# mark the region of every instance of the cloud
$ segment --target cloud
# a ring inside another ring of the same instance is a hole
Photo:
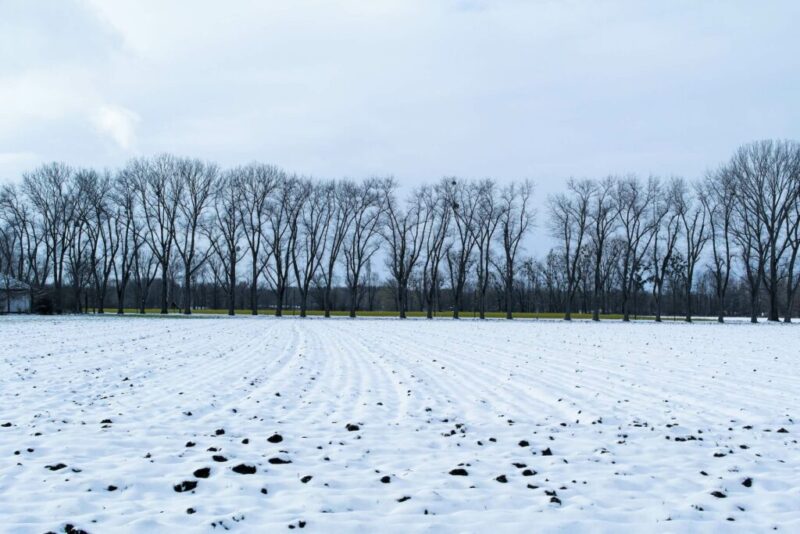
[[[695,2],[655,3],[618,0],[596,3],[511,0],[386,0],[382,2],[305,0],[270,2],[242,0],[224,11],[214,0],[65,0],[55,3],[11,2],[0,20],[0,146],[5,153],[35,153],[39,161],[65,161],[74,165],[118,167],[134,152],[145,155],[166,151],[214,160],[226,167],[259,158],[299,173],[325,177],[393,174],[407,187],[445,175],[534,178],[540,199],[562,188],[565,178],[625,173],[697,176],[728,157],[738,144],[762,137],[800,136],[800,101],[795,96],[800,80],[796,51],[800,41],[794,22],[800,15],[800,3],[783,0],[756,6],[743,2]],[[0,174],[15,175],[19,165],[0,159]]]
[[[92,121],[99,132],[108,136],[122,149],[126,151],[130,151],[134,149],[136,142],[136,125],[141,121],[137,114],[130,110],[120,106],[102,106],[93,114]]]

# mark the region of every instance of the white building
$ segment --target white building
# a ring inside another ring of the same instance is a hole
[[[13,278],[0,274],[0,313],[31,313],[32,297],[31,286]]]

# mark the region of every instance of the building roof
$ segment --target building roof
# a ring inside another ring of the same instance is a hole
[[[9,290],[30,290],[31,286],[21,281],[6,275],[0,273],[0,291]]]

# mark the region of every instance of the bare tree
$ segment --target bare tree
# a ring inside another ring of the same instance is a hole
[[[34,288],[41,289],[44,285],[49,273],[50,263],[50,257],[44,244],[45,235],[38,220],[29,204],[17,188],[11,183],[0,188],[0,221],[4,221],[6,226],[4,237],[6,260],[4,268],[6,273],[20,280],[30,283]]]
[[[453,298],[453,318],[458,319],[463,305],[463,294],[467,279],[468,268],[473,260],[473,253],[477,240],[477,231],[479,199],[477,185],[468,182],[462,183],[454,177],[445,181],[448,200],[453,212],[452,239],[447,245],[445,258],[447,262]]]
[[[350,293],[350,307],[349,314],[352,319],[356,316],[356,309],[358,305],[362,271],[379,248],[379,243],[376,239],[379,235],[380,225],[384,208],[381,195],[382,185],[383,180],[376,178],[370,178],[361,183],[352,191],[353,215],[348,235],[344,244],[344,250],[346,281],[347,287]]]
[[[289,284],[289,277],[292,266],[292,258],[299,232],[298,221],[309,191],[306,182],[299,179],[295,176],[280,175],[274,197],[270,200],[268,233],[267,240],[271,249],[273,264],[267,267],[267,275],[271,282],[276,296],[275,316],[282,316],[286,291]]]
[[[308,180],[304,180],[300,187],[305,189],[305,198],[299,220],[299,235],[296,245],[292,249],[292,262],[300,296],[300,317],[306,317],[308,306],[308,298],[311,286],[322,263],[328,241],[328,230],[334,213],[335,187],[334,183],[315,184]]]
[[[131,160],[119,174],[115,186],[116,203],[122,208],[125,220],[123,230],[125,237],[122,242],[119,265],[114,267],[118,301],[118,314],[122,313],[126,287],[131,276],[133,277],[135,293],[135,307],[141,315],[146,312],[146,301],[152,285],[162,265],[152,250],[147,217],[148,212],[144,207],[144,195],[147,195],[149,166],[147,160]],[[162,284],[162,292],[163,302],[166,302],[166,284]],[[162,277],[165,272],[162,268]]]
[[[750,310],[750,321],[756,324],[759,311],[759,293],[764,276],[768,250],[766,233],[762,219],[756,215],[754,211],[747,206],[747,200],[742,199],[742,192],[736,187],[734,194],[736,198],[733,223],[731,228],[733,237],[738,246],[742,265],[749,290]]]
[[[259,279],[263,274],[272,254],[267,237],[267,230],[270,214],[270,199],[279,181],[282,172],[274,166],[255,163],[235,170],[239,178],[238,182],[241,188],[241,200],[244,236],[247,243],[250,256],[251,275],[250,280],[250,305],[252,315],[258,315],[258,307],[257,296]]]
[[[622,264],[621,283],[621,292],[623,312],[623,321],[630,321],[630,300],[633,293],[638,289],[637,280],[641,275],[643,260],[647,253],[654,235],[653,231],[661,221],[658,219],[659,211],[653,217],[650,208],[659,188],[659,180],[653,177],[649,178],[646,186],[636,176],[629,176],[618,181],[615,195],[615,199],[624,245],[621,257]]]
[[[137,210],[138,205],[136,191],[136,185],[132,176],[128,174],[125,168],[115,176],[110,194],[111,203],[115,212],[114,223],[114,232],[117,237],[118,244],[116,257],[111,266],[114,277],[114,281],[117,300],[117,315],[123,315],[127,287],[133,272],[133,266],[134,256],[142,245],[140,214]]]
[[[440,264],[445,250],[444,246],[447,238],[452,218],[452,209],[447,195],[446,182],[438,184],[435,188],[425,187],[422,191],[422,195],[431,219],[430,228],[426,236],[424,262],[422,268],[422,289],[427,318],[432,319],[437,295],[440,283]]]
[[[712,252],[711,269],[717,302],[718,322],[724,322],[725,310],[725,299],[729,283],[733,262],[732,226],[734,221],[735,209],[735,197],[733,177],[727,167],[722,167],[716,171],[708,174],[699,189],[698,198],[705,208],[708,221]]]
[[[345,179],[335,183],[332,213],[328,231],[327,253],[320,270],[323,284],[322,298],[325,318],[330,317],[332,304],[331,300],[335,268],[346,239],[350,234],[351,228],[358,204],[357,184]]]
[[[68,254],[67,272],[72,286],[72,296],[73,311],[78,314],[85,309],[81,300],[85,295],[84,288],[90,284],[92,276],[93,265],[91,259],[96,244],[91,239],[91,229],[95,221],[90,217],[91,207],[90,202],[96,183],[96,173],[90,169],[79,169],[73,176],[74,187],[71,202],[73,213],[72,223],[68,228],[66,243]]]
[[[670,270],[673,264],[674,254],[680,232],[681,220],[677,202],[679,195],[678,189],[682,187],[679,179],[672,179],[669,184],[667,190],[660,187],[656,190],[651,206],[652,211],[651,220],[656,221],[653,230],[653,235],[651,251],[652,291],[656,311],[655,322],[662,322],[662,300],[664,284],[670,274]]]
[[[589,207],[593,191],[593,184],[588,180],[577,181],[571,178],[567,183],[568,193],[554,196],[549,199],[550,225],[551,236],[560,240],[559,252],[564,270],[566,284],[564,302],[565,320],[572,320],[572,302],[578,287],[581,256],[585,251],[584,242],[589,222]]]
[[[215,184],[213,194],[213,209],[212,220],[208,225],[206,229],[215,258],[215,264],[211,267],[216,279],[220,274],[224,276],[221,281],[227,296],[228,315],[233,316],[235,312],[235,292],[237,281],[237,266],[246,253],[240,245],[244,234],[243,223],[243,214],[241,209],[243,190],[240,186],[240,173],[236,170],[225,172]]]
[[[51,163],[40,167],[34,171],[23,175],[23,191],[36,211],[40,221],[47,255],[52,263],[52,273],[54,289],[54,305],[56,313],[63,313],[63,297],[62,293],[65,258],[67,254],[75,214],[74,187],[72,182],[73,170],[63,163]]]
[[[766,262],[763,279],[766,287],[769,300],[768,321],[779,321],[779,302],[780,266],[783,255],[790,247],[792,237],[786,232],[787,220],[791,215],[800,196],[800,146],[797,142],[765,140],[742,146],[734,156],[731,163],[731,169],[736,180],[737,198],[744,209],[750,212],[750,217],[756,217],[763,226],[766,250]]]
[[[692,294],[695,269],[705,245],[710,237],[706,221],[707,212],[701,203],[696,203],[692,197],[692,193],[684,180],[679,179],[676,188],[676,208],[679,214],[682,225],[682,233],[684,237],[686,266],[686,313],[685,318],[686,322],[692,322]]]
[[[617,225],[617,213],[614,195],[617,180],[611,176],[592,184],[591,200],[589,204],[588,219],[588,231],[593,259],[592,321],[600,321],[601,297],[603,288],[605,283],[602,266],[606,249],[606,244],[616,229]]]
[[[214,187],[218,174],[218,167],[214,164],[202,162],[196,159],[178,159],[177,164],[177,170],[181,185],[181,192],[176,223],[176,232],[175,245],[183,264],[184,281],[183,288],[183,313],[188,316],[192,311],[192,296],[191,287],[192,279],[212,251],[211,247],[200,248],[199,241],[207,213],[207,209],[212,200]]]
[[[183,183],[178,171],[178,161],[172,155],[162,154],[150,160],[140,159],[132,161],[127,169],[135,179],[147,229],[143,234],[150,250],[158,261],[161,272],[161,314],[168,314],[169,275],[176,232],[176,223],[183,192]]]
[[[476,245],[478,251],[477,272],[477,290],[479,319],[485,319],[486,307],[486,295],[491,275],[492,255],[491,246],[494,240],[502,215],[502,206],[497,197],[497,189],[494,180],[486,179],[477,184],[478,190],[477,194],[478,198],[477,220],[475,225]]]
[[[399,317],[405,320],[408,306],[408,290],[409,280],[416,266],[425,245],[432,214],[425,201],[427,193],[425,189],[415,190],[408,200],[405,209],[399,206],[395,195],[396,183],[393,179],[387,179],[382,184],[383,204],[385,208],[386,223],[382,228],[383,236],[389,247],[387,263],[390,272],[396,283],[396,295]]]
[[[785,263],[786,283],[786,296],[784,322],[790,323],[796,295],[800,286],[800,273],[795,272],[799,251],[800,253],[800,198],[794,202],[794,208],[790,215],[786,220],[786,233],[789,243],[789,253],[788,258]]]
[[[88,236],[91,244],[90,255],[90,271],[94,283],[97,312],[101,314],[105,312],[105,302],[110,276],[115,266],[117,253],[120,245],[119,220],[120,214],[113,204],[111,196],[113,184],[110,172],[105,171],[101,174],[92,170],[86,173],[87,184],[83,193],[87,198]]]

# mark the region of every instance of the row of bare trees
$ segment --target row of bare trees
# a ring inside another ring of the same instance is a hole
[[[800,145],[790,141],[762,141],[741,147],[730,160],[699,181],[622,176],[568,181],[565,192],[549,198],[547,226],[557,245],[540,261],[521,255],[533,224],[533,186],[528,180],[501,185],[494,181],[447,178],[402,194],[394,178],[322,181],[289,174],[274,166],[257,163],[225,170],[212,163],[165,154],[133,160],[116,172],[76,169],[55,162],[25,174],[20,184],[4,186],[0,195],[0,270],[52,298],[53,312],[82,311],[91,307],[102,313],[111,301],[119,314],[131,306],[142,312],[155,301],[163,314],[178,306],[187,315],[204,300],[200,295],[209,287],[223,295],[229,314],[246,305],[254,315],[264,308],[266,292],[276,316],[290,306],[304,316],[314,306],[329,316],[336,306],[355,316],[366,296],[371,306],[378,294],[373,265],[385,263],[383,293],[391,293],[392,308],[403,318],[413,306],[431,317],[445,309],[456,318],[468,308],[483,319],[489,311],[502,310],[509,319],[515,310],[560,310],[568,320],[577,311],[590,312],[596,321],[602,314],[619,312],[626,321],[643,306],[661,322],[669,294],[673,314],[677,305],[690,322],[698,299],[704,304],[711,298],[720,322],[747,292],[748,312],[755,322],[765,302],[768,319],[791,318],[800,277],[796,263],[800,245]]]
[[[600,180],[569,180],[566,192],[549,199],[549,222],[551,234],[560,243],[556,250],[564,272],[564,318],[570,319],[576,294],[589,278],[592,285],[592,314],[596,321],[603,310],[603,293],[609,291],[608,278],[616,275],[624,321],[630,320],[632,295],[648,286],[652,292],[656,321],[661,321],[664,284],[671,277],[679,276],[682,280],[686,321],[692,321],[693,309],[692,302],[698,268],[706,257],[716,299],[718,320],[723,322],[727,294],[733,272],[739,267],[749,288],[751,321],[755,322],[759,314],[761,292],[767,293],[768,320],[777,321],[782,312],[786,323],[790,321],[800,280],[797,270],[797,260],[800,247],[800,144],[790,141],[761,141],[741,147],[729,161],[699,181],[690,183],[681,178],[662,179],[653,177],[643,180],[635,176],[610,177]]]
[[[331,315],[331,296],[340,280],[349,294],[349,315],[355,316],[363,294],[365,273],[377,256],[381,256],[393,281],[399,315],[406,317],[410,279],[420,271],[424,280],[428,315],[432,318],[443,279],[443,263],[462,291],[470,270],[476,266],[484,297],[491,269],[502,271],[510,295],[514,282],[514,267],[521,241],[531,226],[531,182],[523,181],[500,187],[494,181],[466,182],[450,178],[414,190],[404,199],[398,198],[398,185],[393,178],[323,181],[288,174],[273,166],[256,163],[223,171],[212,163],[167,154],[134,160],[117,172],[73,169],[62,163],[47,164],[23,176],[21,185],[4,186],[0,200],[3,243],[3,271],[38,288],[52,287],[54,312],[65,311],[65,292],[70,292],[70,309],[79,312],[91,306],[103,314],[112,288],[118,313],[123,313],[132,286],[136,308],[144,312],[152,287],[158,286],[161,314],[180,303],[185,315],[193,310],[193,284],[200,274],[210,274],[226,294],[228,314],[235,313],[237,287],[244,278],[250,286],[249,305],[252,314],[259,313],[259,288],[267,286],[274,297],[274,314],[282,316],[288,291],[298,292],[300,316],[306,315],[312,290],[321,290],[324,314]],[[176,282],[180,287],[180,299],[169,291]]]

